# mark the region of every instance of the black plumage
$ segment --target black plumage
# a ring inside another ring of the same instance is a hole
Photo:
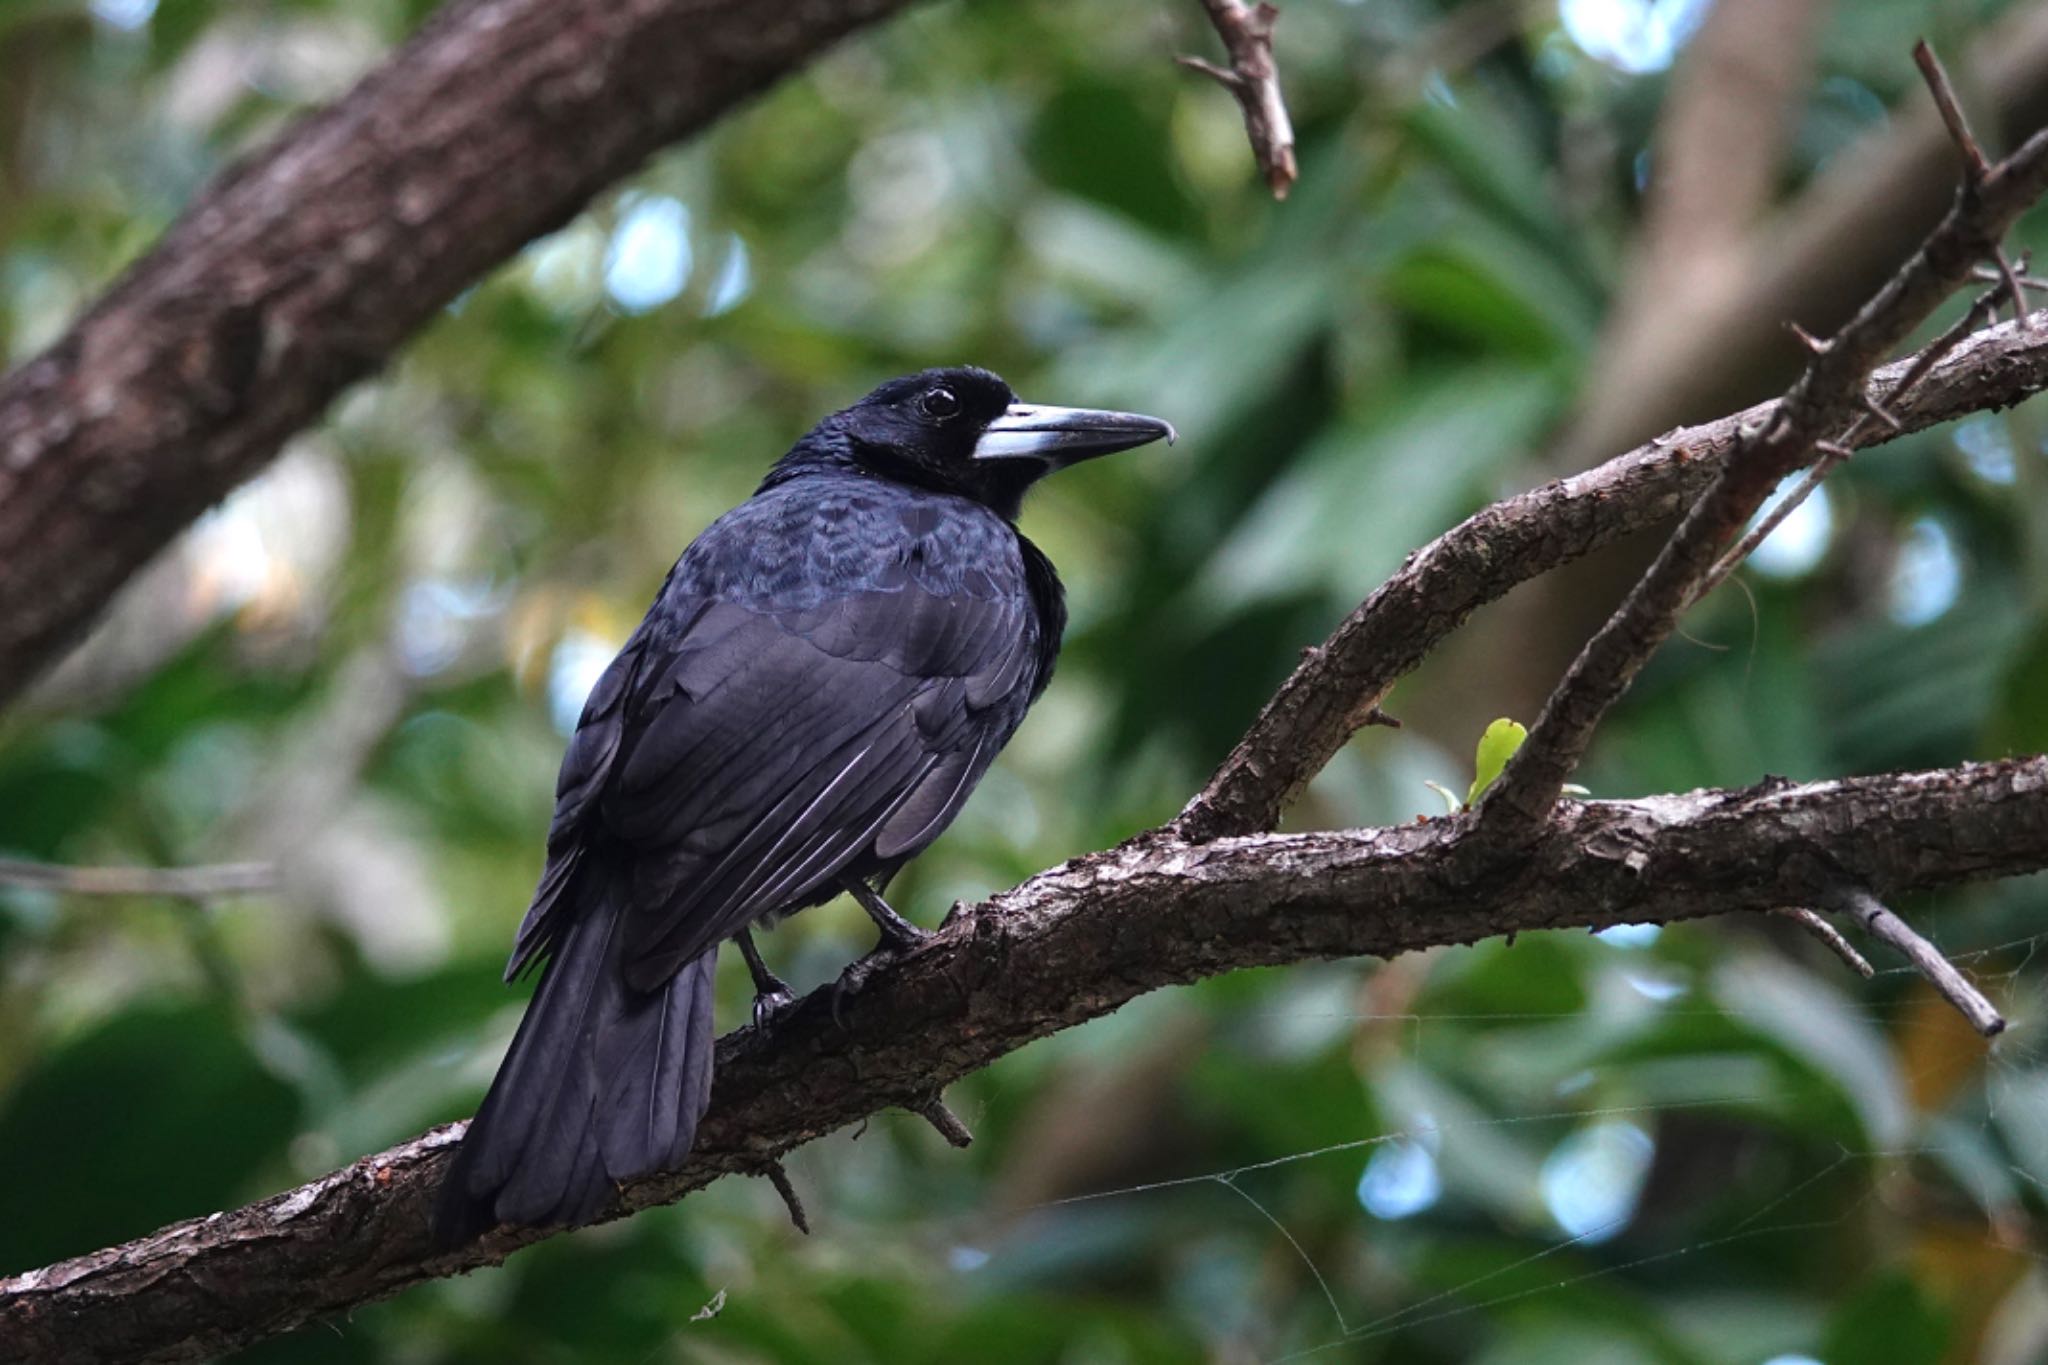
[[[1066,615],[1053,566],[1012,524],[1029,484],[1066,463],[1172,436],[1167,424],[1131,414],[1023,405],[996,375],[958,367],[897,379],[819,424],[775,465],[753,497],[714,523],[679,558],[639,628],[593,688],[562,764],[544,871],[514,948],[507,978],[545,960],[541,984],[442,1188],[436,1226],[443,1243],[463,1242],[496,1223],[583,1223],[600,1211],[617,1182],[680,1163],[709,1095],[713,1042],[712,977],[717,945],[751,927],[855,889],[888,936],[912,933],[873,892],[950,823],[1050,678]]]

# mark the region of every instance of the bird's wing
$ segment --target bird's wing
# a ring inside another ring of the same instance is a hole
[[[872,853],[891,858],[921,847],[949,820],[1023,713],[1036,667],[1036,623],[1022,598],[934,593],[906,580],[892,590],[861,592],[816,605],[768,612],[728,603],[668,602],[660,618],[684,626],[635,640],[600,681],[564,763],[549,867],[513,958],[522,964],[554,937],[548,887],[566,885],[585,844],[581,830],[599,828],[632,849],[634,873],[623,959],[631,983],[645,989],[757,918],[813,899],[842,869]]]

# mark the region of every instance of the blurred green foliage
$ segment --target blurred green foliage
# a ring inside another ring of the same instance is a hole
[[[1194,4],[972,3],[925,6],[841,49],[501,269],[154,568],[78,659],[0,722],[0,852],[83,864],[276,860],[280,892],[201,906],[0,894],[0,1270],[20,1269],[275,1190],[472,1108],[519,1010],[496,974],[537,867],[564,711],[637,618],[675,553],[811,421],[893,372],[972,359],[1047,402],[1116,404],[1172,417],[1186,439],[1055,479],[1025,516],[1070,582],[1075,621],[1058,680],[956,828],[897,884],[920,918],[1171,815],[1294,660],[1412,548],[1492,497],[1547,475],[1534,458],[1576,397],[1637,220],[1639,179],[1668,76],[1616,70],[1542,7],[1426,0],[1295,0],[1279,28],[1304,177],[1285,206],[1262,195],[1229,98],[1167,58],[1211,43]],[[812,1146],[791,1163],[819,1231],[797,1238],[764,1182],[727,1181],[677,1207],[546,1243],[500,1269],[424,1288],[253,1352],[263,1361],[1128,1362],[1290,1360],[1681,1363],[2035,1360],[2048,1350],[2040,1230],[2048,1148],[2039,944],[2048,898],[2033,880],[1907,906],[2006,1002],[2017,1025],[1988,1052],[1891,961],[1866,985],[1775,921],[1489,943],[1402,960],[1244,973],[1152,998],[1005,1060],[952,1097],[980,1140],[959,1154],[901,1115]],[[1698,614],[1612,720],[1584,780],[1601,796],[1943,763],[2048,745],[2044,415],[2030,405],[1863,455],[1829,485],[1828,517]],[[0,7],[0,351],[17,361],[49,341],[224,161],[378,60],[429,5],[20,0]],[[1410,726],[1365,732],[1295,812],[1304,825],[1398,821],[1439,808],[1425,780],[1457,790],[1520,659],[1499,611],[1469,626],[1481,646],[1423,670],[1389,704]],[[1785,179],[1787,197],[1915,92],[1906,48],[1929,6],[1872,0],[1836,7]],[[868,946],[863,919],[842,904],[770,935],[770,957],[811,986]],[[1445,57],[1443,24],[1513,18],[1483,53]],[[1955,2],[1932,17],[1955,51],[2003,6]],[[723,1018],[744,1018],[745,977],[728,961]],[[1605,23],[1682,7],[1614,0]]]

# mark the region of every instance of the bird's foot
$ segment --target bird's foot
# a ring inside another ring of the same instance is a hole
[[[869,956],[884,954],[894,957],[910,953],[935,936],[933,931],[926,930],[897,915],[893,921],[881,926],[881,937],[878,946]]]
[[[795,996],[787,984],[767,967],[754,942],[750,930],[743,929],[736,937],[751,976],[756,991],[752,1012],[754,1027],[765,1030],[784,1012],[795,1003]]]
[[[847,999],[863,990],[873,974],[906,956],[934,935],[899,919],[896,924],[885,929],[880,943],[871,951],[845,968],[833,986],[831,1006],[834,1023],[844,1031],[843,1007]]]

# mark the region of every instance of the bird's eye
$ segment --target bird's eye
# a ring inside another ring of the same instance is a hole
[[[919,398],[919,408],[926,416],[943,420],[957,415],[960,410],[960,401],[950,389],[939,387],[926,392]]]

